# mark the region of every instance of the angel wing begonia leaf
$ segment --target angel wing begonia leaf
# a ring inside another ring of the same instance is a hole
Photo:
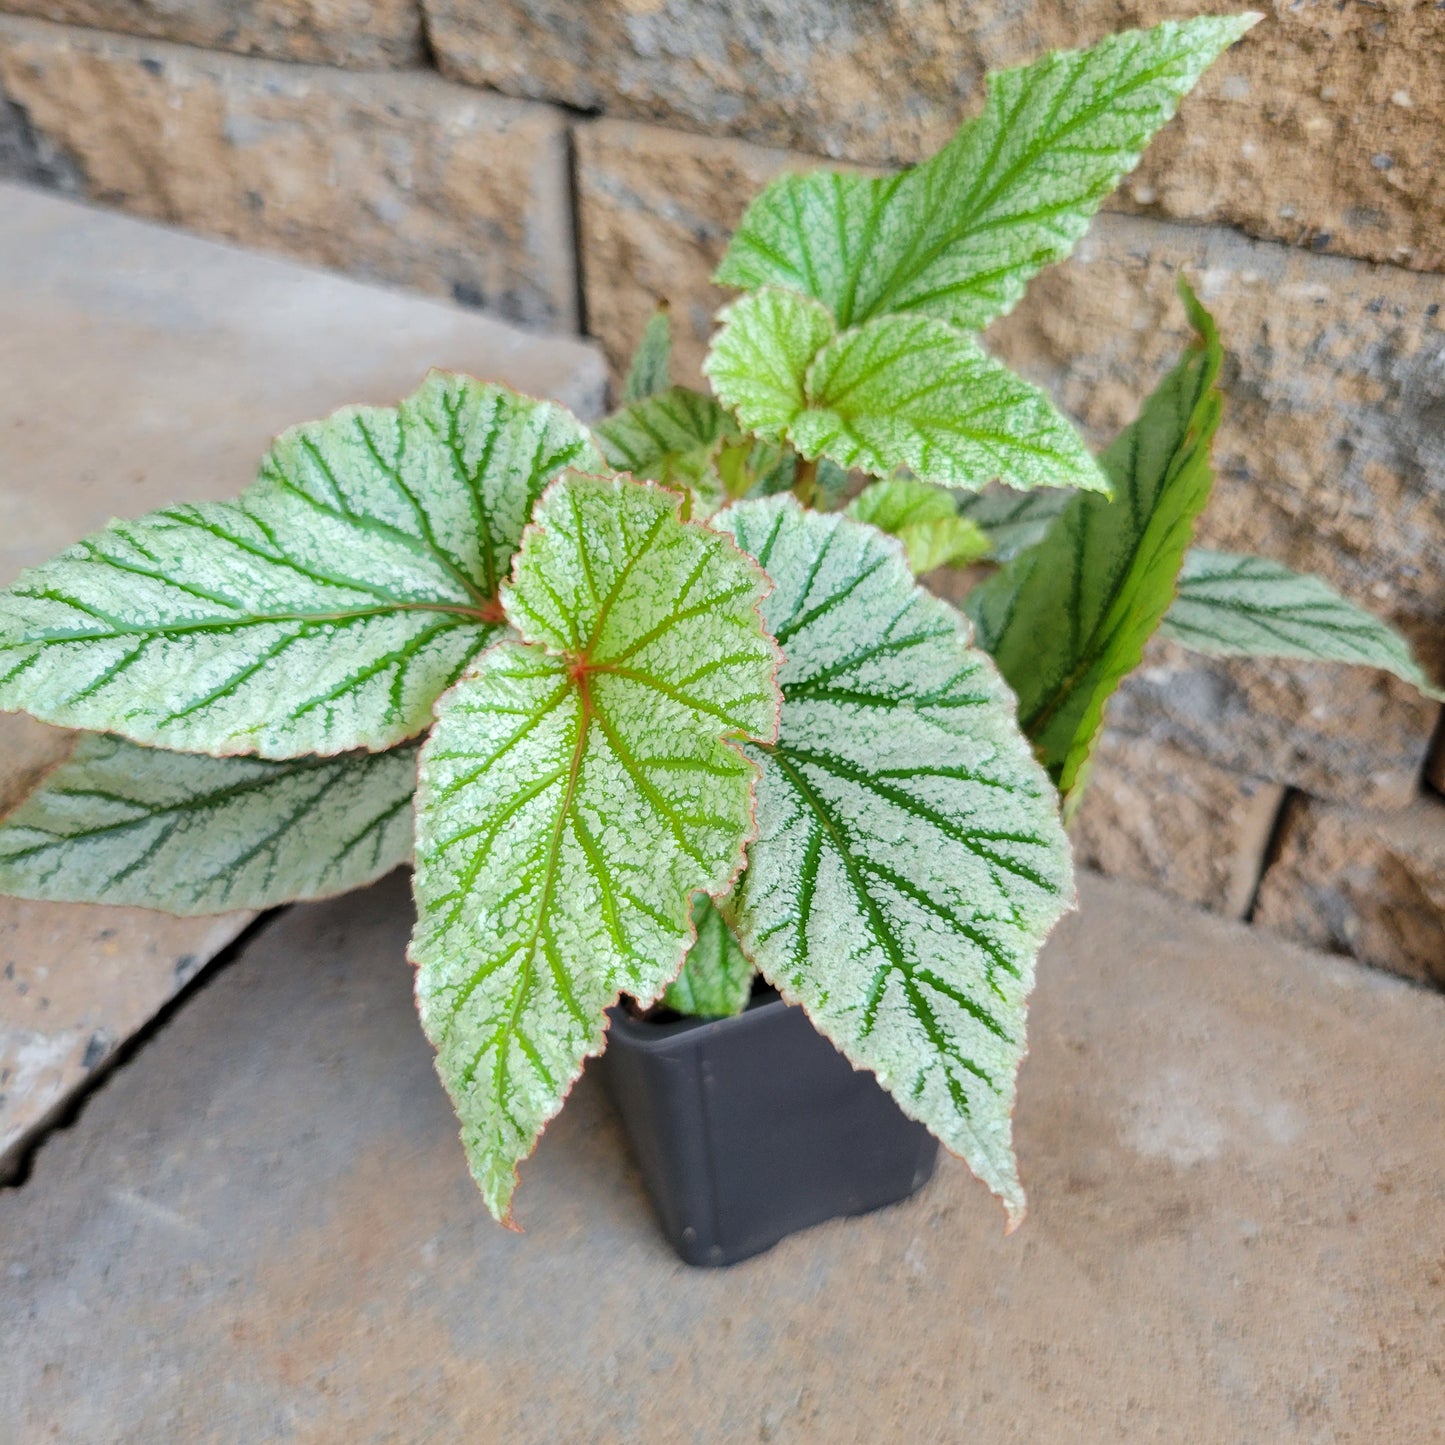
[[[392,746],[426,727],[434,700],[501,627],[497,592],[533,504],[549,480],[569,464],[597,467],[601,461],[579,423],[560,407],[465,378],[435,373],[398,408],[353,407],[283,434],[262,462],[258,481],[234,502],[171,506],[132,522],[118,522],[28,572],[0,596],[0,708],[27,711],[48,722],[120,734],[138,742],[188,751],[282,757]]]
[[[590,1055],[602,1050],[606,1009],[623,989],[645,1004],[657,999],[679,971],[692,937],[692,894],[724,892],[742,863],[744,842],[752,835],[755,764],[741,753],[738,739],[771,739],[778,715],[777,650],[757,611],[767,578],[725,535],[680,519],[681,496],[637,481],[568,476],[545,494],[502,602],[522,640],[496,643],[444,698],[421,760],[415,886],[419,916],[412,947],[423,1026],[438,1050],[438,1069],[455,1103],[471,1168],[493,1213],[507,1219],[516,1171]]]
[[[1138,417],[1111,444],[1101,460],[1116,488],[1116,499],[1076,495],[1039,544],[1014,559],[968,597],[965,605],[978,630],[978,637],[1018,695],[1018,721],[1068,801],[1076,799],[1112,693],[1142,659],[1144,646],[1170,608],[1180,567],[1213,484],[1210,450],[1223,405],[1216,385],[1223,355],[1213,322],[1185,286],[1181,287],[1198,339],[1146,401]]]
[[[280,761],[174,753],[104,736],[82,734],[68,759],[45,775],[38,787],[0,822],[0,893],[51,901],[126,904],[186,915],[266,908],[289,901],[327,896],[366,884],[410,858],[417,750],[414,744],[388,751]]]
[[[668,302],[662,301],[644,328],[643,335],[629,368],[621,399],[627,405],[668,390],[671,385],[671,363],[672,341],[670,310]]]
[[[882,477],[904,467],[921,481],[971,491],[997,479],[1016,489],[1067,487],[1107,491],[1109,485],[1078,434],[1043,392],[988,356],[968,334],[927,317],[887,316],[835,335],[822,305],[803,296],[770,288],[744,297],[721,312],[722,323],[704,367],[722,401],[734,409],[745,428],[785,438],[807,459],[826,457],[838,465]]]
[[[1215,656],[1283,657],[1348,663],[1386,670],[1433,698],[1442,697],[1413,655],[1407,640],[1385,622],[1346,599],[1320,578],[1295,572],[1274,561],[1256,556],[1216,552],[1195,548],[1186,555],[1178,581],[1178,593],[1161,626],[1162,634],[1193,650]]]
[[[1260,17],[1247,14],[1200,18],[1111,35],[1089,49],[1051,53],[1026,66],[989,75],[986,105],[936,156],[909,171],[881,178],[823,171],[777,178],[748,209],[715,276],[717,283],[748,290],[781,286],[821,301],[842,329],[881,315],[908,313],[933,317],[965,329],[980,329],[1012,308],[1035,272],[1069,254],[1103,200],[1137,163],[1145,146],[1216,57]]]
[[[607,464],[616,471],[687,489],[692,499],[690,517],[703,520],[726,499],[725,483],[717,465],[722,447],[741,442],[741,436],[729,413],[713,398],[685,387],[674,387],[624,406],[593,429]]]
[[[688,953],[681,973],[668,987],[663,997],[664,1006],[684,1015],[700,1017],[728,1017],[740,1013],[748,1002],[755,970],[741,949],[729,926],[709,897],[700,893],[694,900],[693,921],[697,936]]]
[[[736,504],[717,517],[764,566],[775,585],[764,612],[784,651],[782,723],[776,745],[748,747],[762,765],[756,838],[745,875],[721,908],[760,971],[858,1066],[873,1070],[907,1113],[925,1124],[1003,1199],[1015,1223],[1025,1207],[1011,1144],[1010,1116],[1025,1039],[1025,1008],[1039,946],[1073,897],[1070,856],[1053,789],[1014,725],[1012,698],[988,657],[972,646],[966,619],[913,582],[897,544],[846,517],[804,512],[790,497]]]
[[[848,504],[845,511],[849,517],[875,526],[902,542],[911,569],[917,576],[944,565],[965,565],[989,554],[991,542],[974,522],[959,514],[953,495],[910,478],[893,478],[872,483]]]

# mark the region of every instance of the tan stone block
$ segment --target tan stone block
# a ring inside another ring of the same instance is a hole
[[[1445,666],[1445,593],[1437,560],[1445,540],[1445,433],[1439,418],[1440,377],[1445,367],[1445,280],[1253,241],[1218,227],[1183,227],[1124,215],[1100,216],[1070,261],[1039,274],[1014,313],[990,328],[987,344],[1004,359],[1049,389],[1100,444],[1127,420],[1187,342],[1188,330],[1175,286],[1186,275],[1216,318],[1227,352],[1225,416],[1215,450],[1218,483],[1199,535],[1204,545],[1266,554],[1290,566],[1319,573],[1360,604],[1407,626],[1437,666]]]
[[[0,9],[13,13],[198,46],[296,61],[363,68],[412,65],[425,60],[421,13],[417,0],[159,0],[0,0]]]
[[[1124,683],[1110,704],[1109,721],[1112,727],[1164,747],[1175,747],[1234,772],[1289,784],[1322,797],[1380,809],[1404,807],[1415,797],[1438,707],[1395,678],[1371,669],[1281,660],[1207,658],[1156,639],[1147,650],[1143,666]]]
[[[811,158],[725,139],[713,139],[637,123],[602,121],[578,126],[575,135],[581,257],[589,332],[603,344],[615,376],[622,376],[659,298],[672,301],[675,380],[700,386],[700,366],[713,326],[713,314],[731,294],[711,285],[710,278],[747,203],[772,177],[790,166],[806,170],[817,163]]]
[[[1104,873],[1144,883],[1228,917],[1243,918],[1252,901],[1285,789],[1280,785],[1239,776],[1183,752],[1107,731],[1098,745],[1084,800],[1069,829],[1077,861]]]
[[[1405,976],[1445,986],[1445,801],[1426,795],[1404,811],[1384,814],[1361,812],[1300,797],[1289,803],[1278,856],[1262,878],[1254,920],[1313,946],[1344,953]]]
[[[1254,235],[1359,258],[1436,271],[1445,270],[1445,10],[1432,0],[1398,0],[1352,5],[1291,0],[1256,5],[1267,17],[1209,73],[1150,150],[1121,195],[1124,203],[1171,218],[1232,224]]]
[[[531,324],[573,330],[577,320],[565,117],[548,108],[477,93],[428,75],[356,74],[216,54],[20,19],[0,18],[0,95],[26,116],[29,132],[66,161],[86,197],[209,234],[489,308]]]
[[[590,0],[585,6],[557,0],[424,0],[432,44],[445,73],[509,93],[869,163],[913,162],[935,149],[980,105],[985,71],[1025,63],[1049,48],[1088,45],[1111,31],[1199,13],[1191,0],[1086,0],[1068,5],[1029,3],[964,6],[953,0],[876,0],[866,5],[824,0]],[[1258,235],[1425,269],[1445,269],[1445,12],[1429,0],[1395,0],[1367,6],[1272,0],[1266,19],[1213,68],[1156,143],[1121,202],[1180,219],[1229,222]]]

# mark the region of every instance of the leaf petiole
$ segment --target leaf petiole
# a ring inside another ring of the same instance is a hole
[[[805,507],[814,507],[817,491],[818,463],[816,459],[811,460],[800,457],[796,470],[792,491],[800,503]]]

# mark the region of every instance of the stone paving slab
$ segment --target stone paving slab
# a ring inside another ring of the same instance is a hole
[[[229,497],[253,480],[258,462],[276,431],[352,402],[388,404],[415,387],[431,366],[459,370],[565,402],[586,417],[602,410],[606,375],[593,346],[579,340],[529,333],[473,311],[365,284],[293,262],[266,256],[0,182],[0,492],[0,582],[108,521],[180,500]]]
[[[606,374],[597,352],[579,340],[532,335],[479,314],[370,286],[290,262],[263,257],[12,185],[0,184],[0,571],[0,584],[117,515],[132,516],[177,500],[234,496],[253,479],[258,460],[276,431],[352,401],[388,403],[413,388],[432,365],[463,370],[561,400],[588,416],[602,407]],[[135,909],[72,908],[0,899],[0,1179],[19,1165],[27,1138],[103,1060],[245,926],[250,914],[182,921]],[[68,735],[14,715],[0,715],[0,809],[8,808],[68,748]]]
[[[1445,1440],[1444,1112],[1439,1105],[1445,998],[1162,901],[1135,886],[1085,877],[1082,912],[1064,923],[1043,959],[1018,1124],[1032,1217],[1007,1239],[998,1206],[953,1160],[913,1201],[868,1218],[822,1226],[730,1271],[689,1271],[660,1241],[604,1097],[587,1076],[521,1176],[518,1237],[491,1224],[466,1173],[452,1118],[412,1011],[407,882],[398,875],[351,899],[297,907],[271,923],[40,1151],[29,1184],[0,1196],[0,1401],[16,1442],[469,1441],[1089,1442],[1355,1442],[1419,1445]]]

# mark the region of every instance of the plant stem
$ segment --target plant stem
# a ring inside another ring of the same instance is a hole
[[[795,479],[792,490],[800,503],[805,507],[812,507],[815,501],[818,464],[816,460],[800,458],[795,474]]]

